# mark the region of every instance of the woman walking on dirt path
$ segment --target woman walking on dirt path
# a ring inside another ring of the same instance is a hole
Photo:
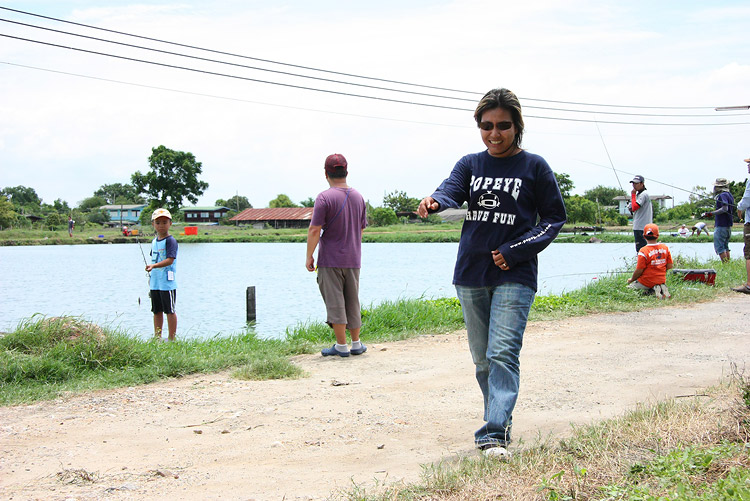
[[[520,382],[519,356],[529,311],[537,289],[537,255],[552,242],[566,221],[565,208],[553,171],[542,157],[525,151],[520,147],[524,129],[521,107],[516,94],[506,89],[493,89],[482,98],[473,114],[487,150],[464,156],[434,193],[420,201],[418,212],[421,217],[448,208],[457,208],[468,201],[468,208],[463,225],[453,280],[462,308],[477,379],[484,398],[484,425],[475,432],[474,444],[488,455],[503,457],[508,455],[507,447],[511,440],[512,414],[517,400]]]

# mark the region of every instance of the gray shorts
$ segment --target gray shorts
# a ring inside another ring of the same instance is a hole
[[[636,280],[627,285],[628,288],[637,290],[642,292],[646,291],[650,291],[652,289],[649,287],[647,287],[638,281]]]
[[[319,267],[317,273],[317,282],[327,310],[327,324],[346,324],[346,329],[357,329],[361,327],[360,301],[358,296],[360,268],[341,268]]]

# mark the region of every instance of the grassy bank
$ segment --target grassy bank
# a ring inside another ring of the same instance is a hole
[[[89,226],[80,231],[76,230],[71,238],[65,230],[55,231],[35,229],[13,229],[0,231],[0,246],[38,245],[70,245],[120,243],[132,243],[150,241],[153,237],[153,229],[147,226],[139,227],[141,234],[137,240],[134,236],[124,237],[118,228],[104,228]],[[184,223],[175,223],[170,232],[182,243],[253,242],[257,243],[296,242],[305,242],[307,237],[307,228],[265,229],[257,229],[246,226],[198,225],[198,235],[184,235]],[[460,235],[461,223],[447,223],[438,225],[426,224],[401,224],[389,226],[367,228],[363,238],[365,242],[397,243],[402,242],[457,242]]]
[[[66,231],[16,229],[0,231],[0,246],[39,245],[64,245],[126,243],[147,242],[153,238],[153,230],[149,227],[140,228],[143,234],[138,238],[122,236],[118,229],[88,227],[81,231],[76,230],[71,238]],[[184,235],[184,223],[175,223],[171,232],[182,243],[254,242],[259,243],[301,243],[306,241],[308,229],[256,229],[245,226],[224,226],[216,225],[198,226],[198,235]],[[411,223],[380,227],[369,227],[364,231],[363,241],[369,243],[405,243],[458,242],[460,237],[461,222],[434,224]],[[626,243],[634,241],[631,227],[617,227],[607,228],[602,232],[581,233],[574,230],[574,225],[566,225],[556,241],[562,243],[588,243],[592,238],[600,240],[605,243]],[[660,240],[666,243],[675,242],[708,243],[713,242],[712,237],[704,235],[692,237],[686,239],[670,235],[677,232],[664,228]],[[730,241],[742,242],[742,235],[734,235]]]
[[[541,440],[534,444],[522,444],[508,462],[482,457],[464,457],[456,463],[425,466],[422,482],[408,485],[398,484],[371,494],[359,487],[333,497],[353,501],[425,500],[471,501],[480,499],[525,500],[637,501],[750,500],[750,456],[748,448],[750,437],[750,384],[741,373],[735,373],[732,384],[707,390],[705,394],[688,399],[672,400],[641,408],[623,417],[584,427],[575,427],[572,436],[561,441]]]
[[[63,393],[140,384],[183,375],[234,368],[236,377],[259,379],[299,377],[301,372],[288,358],[293,355],[316,352],[333,341],[332,331],[323,323],[307,323],[288,328],[284,340],[260,339],[250,332],[230,337],[201,340],[180,340],[174,344],[141,340],[121,331],[101,329],[78,318],[47,319],[36,317],[24,321],[12,332],[0,337],[0,405],[4,405],[53,398]],[[715,288],[695,282],[686,282],[670,274],[668,284],[673,299],[660,302],[624,287],[629,273],[614,274],[602,277],[583,288],[560,295],[538,296],[531,309],[530,320],[547,320],[594,313],[625,311],[710,300],[721,294],[729,293],[729,287],[744,282],[744,261],[736,260],[724,265],[717,261],[701,262],[681,258],[674,264],[679,268],[714,268],[719,270]],[[447,332],[464,327],[460,307],[456,298],[388,301],[364,310],[362,336],[366,342],[383,342],[429,333]]]

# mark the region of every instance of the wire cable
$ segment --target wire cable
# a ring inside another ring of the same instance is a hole
[[[35,29],[111,44],[185,58],[265,72],[332,83],[366,88],[370,89],[444,99],[475,103],[476,99],[413,91],[326,78],[247,65],[154,48],[122,42],[86,35],[0,18],[0,22],[8,23]],[[608,111],[596,111],[600,114],[609,115],[654,117],[662,118],[667,117],[694,118],[721,118],[714,114],[703,114],[699,115],[691,114],[639,113]],[[573,113],[591,113],[591,110],[580,110],[565,108],[537,106],[526,104],[524,108]],[[750,113],[741,113],[746,115]]]
[[[475,128],[475,126],[461,125],[402,119],[360,114],[310,108],[278,104],[246,99],[230,97],[171,88],[105,78],[37,67],[4,61],[0,61],[1,64],[40,71],[117,84],[176,93],[201,97],[268,106],[281,108],[314,112],[334,115],[355,117],[414,124],[439,126],[440,127],[465,128]]]
[[[106,57],[198,73],[259,83],[324,93],[329,94],[403,104],[456,111],[473,112],[473,108],[462,108],[436,104],[402,100],[376,96],[372,96],[292,84],[252,78],[170,64],[97,51],[36,40],[0,33],[0,36],[12,39]],[[750,125],[750,122],[698,123],[670,123],[648,122],[601,121],[597,123],[629,125],[670,126],[717,126]],[[595,120],[525,114],[525,118],[536,118],[540,119],[573,122],[591,123]]]
[[[483,92],[470,91],[434,86],[360,75],[271,60],[191,45],[109,29],[62,19],[7,7],[0,6],[2,10],[53,21],[130,37],[218,54],[258,61],[273,64],[319,72],[401,85],[415,87],[482,96]],[[521,98],[526,101],[533,101],[582,106],[594,106],[598,107],[656,109],[709,110],[715,110],[718,106],[654,106],[622,105],[598,103],[591,103],[534,98]]]

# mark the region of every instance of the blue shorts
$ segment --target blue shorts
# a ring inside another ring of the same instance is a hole
[[[725,252],[729,251],[729,242],[731,234],[731,227],[720,227],[718,226],[714,228],[714,233],[713,237],[714,241],[714,248],[717,255]]]

